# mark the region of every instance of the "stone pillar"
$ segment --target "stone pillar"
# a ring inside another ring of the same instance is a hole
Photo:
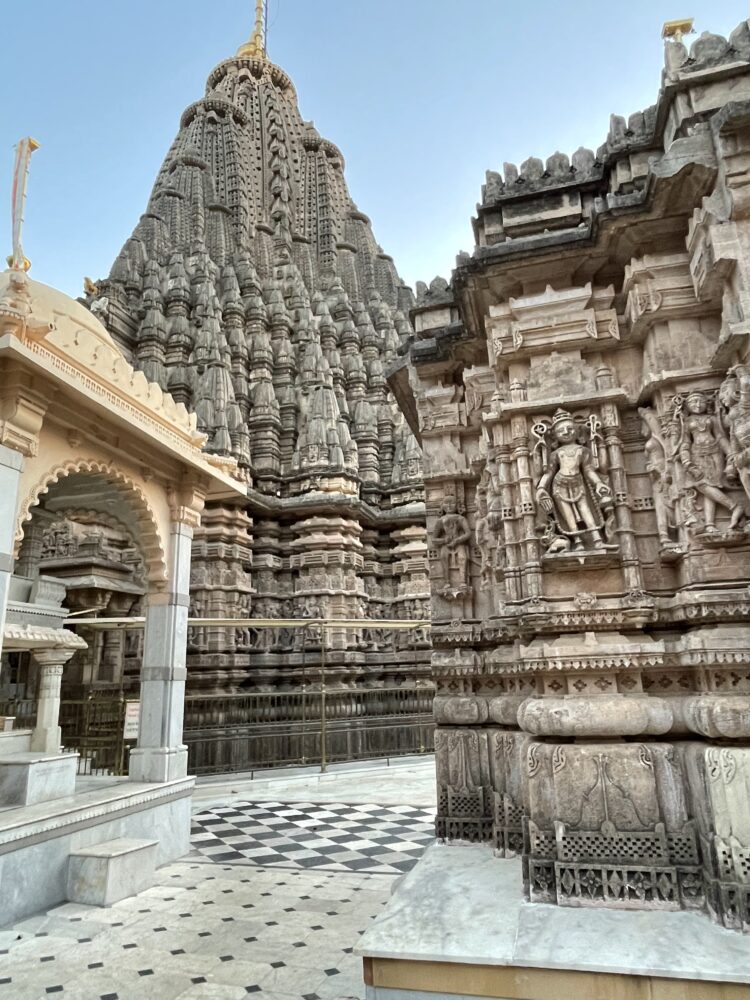
[[[40,668],[38,687],[36,725],[32,733],[31,742],[32,751],[52,754],[60,752],[61,740],[61,729],[59,725],[61,682],[64,665],[72,656],[76,649],[50,648],[33,650],[33,655]]]
[[[130,755],[130,778],[135,781],[164,782],[185,777],[187,773],[187,747],[182,743],[186,668],[186,651],[189,598],[190,565],[193,531],[197,516],[188,511],[173,521],[170,540],[169,593],[151,593],[148,598],[141,677],[139,738],[137,747]]]
[[[37,578],[39,574],[39,565],[43,548],[44,533],[49,526],[56,519],[55,515],[37,506],[33,509],[33,516],[31,520],[25,523],[23,539],[15,566],[15,575],[28,578]]]
[[[13,555],[19,487],[24,457],[18,452],[0,444],[0,650],[2,645],[10,581],[13,570]]]

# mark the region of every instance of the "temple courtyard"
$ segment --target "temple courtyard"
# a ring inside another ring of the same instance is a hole
[[[160,868],[153,888],[105,908],[68,903],[0,930],[0,999],[37,1000],[58,996],[67,1000],[189,1000],[233,1000],[248,996],[332,1000],[341,997],[363,997],[362,960],[353,954],[360,936],[382,910],[399,878],[412,867],[432,839],[435,808],[434,760],[430,757],[342,767],[321,776],[317,769],[249,779],[241,775],[198,783],[193,803],[192,852],[182,860]]]

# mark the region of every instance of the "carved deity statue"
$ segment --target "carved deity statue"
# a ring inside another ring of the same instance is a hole
[[[655,512],[660,546],[663,552],[670,553],[679,552],[679,547],[672,537],[677,524],[676,507],[677,492],[669,457],[670,449],[668,439],[663,435],[658,416],[652,408],[641,407],[638,411],[643,423],[645,442],[646,469],[651,479]]]
[[[579,441],[580,429],[568,411],[560,409],[553,416],[550,431],[555,442],[547,458],[544,471],[538,483],[536,498],[542,510],[554,518],[555,526],[567,542],[564,549],[584,550],[584,539],[588,536],[594,548],[605,548],[606,525],[601,513],[613,506],[611,490],[596,469],[591,449]],[[564,547],[556,546],[556,551]]]
[[[475,523],[475,541],[480,554],[480,579],[483,587],[493,584],[494,573],[496,538],[490,526],[490,519],[488,515],[487,496],[487,490],[480,486],[477,490],[477,515]]]
[[[678,396],[675,400],[673,412],[674,433],[676,441],[676,455],[684,473],[684,487],[688,490],[693,490],[703,498],[703,532],[710,534],[716,533],[716,508],[721,507],[730,512],[729,531],[735,529],[745,514],[743,508],[725,493],[725,479],[735,474],[731,463],[729,442],[717,416],[708,410],[708,400],[702,392],[692,392],[684,398]]]
[[[727,473],[731,479],[734,472],[739,478],[747,496],[750,500],[750,369],[745,365],[735,365],[728,373],[718,392],[718,398],[721,408],[723,425],[729,437],[729,450],[727,456]]]
[[[54,524],[44,532],[41,555],[42,558],[59,558],[72,555],[77,551],[78,543],[72,525],[67,521],[62,521]]]
[[[471,531],[466,517],[458,512],[456,501],[453,497],[447,497],[443,500],[441,517],[436,522],[433,534],[433,541],[438,551],[443,574],[443,586],[442,595],[453,599],[470,591],[469,566],[469,546]]]

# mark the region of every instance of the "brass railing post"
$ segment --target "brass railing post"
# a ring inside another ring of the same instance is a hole
[[[300,760],[304,766],[307,762],[306,755],[306,703],[307,673],[306,650],[308,632],[306,626],[302,630],[302,704],[301,708],[302,712],[301,749]]]
[[[321,637],[321,687],[320,691],[321,717],[321,746],[320,750],[321,762],[320,768],[322,773],[326,772],[327,768],[327,736],[326,703],[326,651],[327,629],[327,625],[321,625],[320,633]]]
[[[123,692],[121,691],[119,696],[117,725],[118,729],[117,766],[116,774],[120,776],[125,775],[125,753],[126,747],[124,737],[124,730],[126,706],[126,700]]]

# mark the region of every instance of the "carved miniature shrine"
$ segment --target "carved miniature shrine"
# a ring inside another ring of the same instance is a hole
[[[688,50],[681,40],[667,40],[663,85],[655,105],[626,119],[614,116],[604,145],[489,172],[474,222],[475,252],[460,255],[450,285],[439,279],[419,290],[409,357],[391,372],[391,384],[423,445],[432,591],[440,838],[493,844],[500,856],[522,855],[526,899],[565,906],[706,911],[727,927],[750,930],[750,197],[750,26],[744,21],[728,40],[704,33]]]

